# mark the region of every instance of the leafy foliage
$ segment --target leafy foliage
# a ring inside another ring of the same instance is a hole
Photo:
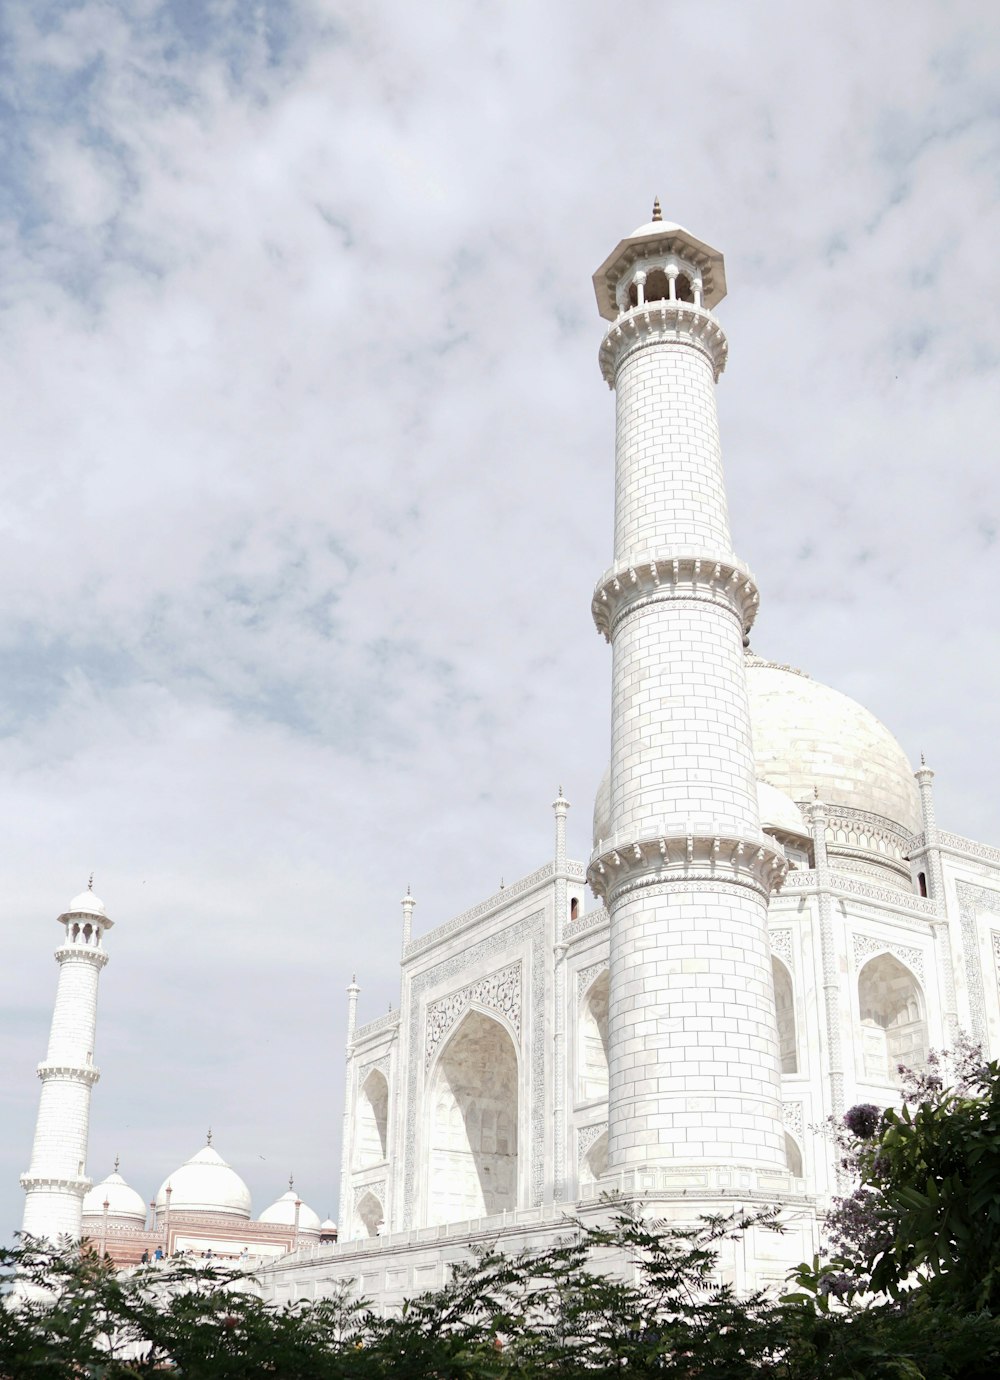
[[[827,1279],[839,1279],[839,1291],[844,1298],[860,1292],[884,1293],[912,1304],[948,1306],[963,1312],[1000,1312],[1000,1064],[984,1063],[977,1047],[965,1044],[949,1059],[932,1053],[926,1070],[914,1075],[903,1070],[906,1101],[899,1111],[890,1107],[873,1120],[867,1107],[852,1109],[844,1119],[851,1140],[846,1145],[846,1162],[857,1169],[860,1183],[853,1195],[841,1200],[828,1226],[839,1253],[826,1267]]]
[[[382,1318],[344,1292],[316,1303],[277,1307],[264,1305],[242,1272],[175,1263],[118,1274],[94,1255],[69,1247],[54,1253],[29,1242],[0,1254],[9,1307],[0,1310],[0,1378],[117,1380],[173,1374],[186,1380],[227,1380],[269,1376],[279,1380],[332,1380],[397,1376],[462,1380],[556,1375],[677,1377],[686,1380],[848,1380],[946,1380],[995,1376],[1000,1370],[1000,1319],[901,1299],[863,1307],[838,1305],[828,1266],[802,1266],[796,1291],[778,1299],[759,1294],[740,1298],[719,1276],[720,1244],[750,1227],[775,1226],[772,1217],[711,1219],[694,1228],[675,1227],[618,1207],[607,1227],[591,1228],[568,1222],[565,1239],[549,1248],[510,1256],[493,1249],[470,1255],[442,1289],[410,1300],[399,1316]]]

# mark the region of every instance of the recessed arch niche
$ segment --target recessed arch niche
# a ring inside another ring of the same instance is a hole
[[[608,1097],[608,1030],[609,974],[606,970],[595,978],[586,991],[581,1003],[578,1028],[579,1099],[584,1102]]]
[[[518,1055],[513,1041],[504,1024],[475,1008],[466,1014],[439,1054],[431,1072],[428,1174],[428,1225],[471,1219],[518,1207]]]
[[[359,1166],[366,1166],[383,1162],[387,1157],[387,1137],[389,1092],[387,1080],[380,1070],[374,1069],[366,1078],[359,1094],[357,1158]]]
[[[803,1177],[803,1163],[801,1150],[794,1138],[786,1132],[784,1136],[785,1153],[788,1170],[794,1176],[799,1178]]]
[[[378,1236],[384,1220],[384,1211],[382,1203],[374,1193],[366,1192],[360,1197],[356,1209],[356,1227],[354,1235],[361,1238]]]
[[[891,954],[883,953],[870,959],[861,969],[858,979],[858,993],[861,1022],[862,1058],[865,1078],[880,1083],[899,1083],[899,1065],[918,1070],[925,1066],[927,1053],[927,1031],[923,993],[914,975]]]
[[[605,1130],[595,1139],[593,1143],[581,1158],[579,1174],[581,1188],[598,1180],[606,1173],[608,1156],[608,1134]]]
[[[794,997],[791,975],[783,962],[772,955],[772,967],[781,1067],[782,1074],[794,1074],[798,1072],[796,1024],[795,1020]]]

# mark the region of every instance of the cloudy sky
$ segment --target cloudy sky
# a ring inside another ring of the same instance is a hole
[[[763,587],[755,648],[859,697],[935,767],[943,827],[1000,843],[997,412],[1000,407],[1000,99],[1000,21],[987,3],[732,2],[269,3],[265,0],[6,0],[0,21],[0,408],[4,429],[0,509],[0,793],[4,823],[0,1237],[17,1228],[56,973],[54,919],[91,872],[116,924],[102,986],[89,1171],[101,1178],[114,1158],[147,1199],[214,1125],[216,1147],[248,1177],[257,1211],[281,1191],[290,1170],[311,1206],[335,1214],[346,984],[357,970],[364,1020],[398,997],[399,896],[412,883],[419,933],[549,858],[556,786],[570,797],[573,854],[587,855],[592,796],[608,755],[608,653],[589,620],[590,589],[610,557],[613,403],[595,364],[600,331],[589,275],[660,194],[666,214],[725,251],[731,297],[720,307],[732,348],[719,396],[736,544]]]

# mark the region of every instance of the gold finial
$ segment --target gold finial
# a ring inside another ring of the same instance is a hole
[[[658,196],[654,197],[653,209],[651,219],[654,223],[663,221],[662,212]]]

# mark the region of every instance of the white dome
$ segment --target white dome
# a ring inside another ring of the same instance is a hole
[[[690,235],[683,227],[674,222],[660,220],[647,222],[634,229],[627,238],[632,239],[644,238],[659,235],[666,235],[678,232],[685,235]]]
[[[259,1221],[268,1224],[294,1226],[295,1220],[295,1203],[298,1197],[294,1187],[290,1189],[260,1214]],[[299,1231],[317,1232],[322,1228],[318,1214],[306,1204],[300,1201],[299,1216]]]
[[[905,753],[888,729],[869,711],[849,697],[794,670],[751,655],[747,657],[747,674],[757,775],[796,802],[811,799],[816,790],[823,803],[866,811],[886,818],[913,834],[922,829],[918,788]]]
[[[105,1199],[108,1203],[108,1221],[125,1219],[143,1227],[146,1221],[147,1206],[140,1194],[129,1186],[116,1169],[105,1179],[89,1189],[83,1200],[82,1211],[84,1217],[103,1219]]]
[[[171,1214],[181,1212],[200,1212],[229,1215],[249,1219],[251,1215],[251,1197],[249,1189],[242,1179],[219,1155],[209,1143],[165,1180],[155,1198],[157,1213],[162,1212],[166,1206],[166,1190],[168,1186],[172,1189],[170,1204]]]
[[[761,821],[786,832],[809,834],[795,803],[812,800],[815,790],[827,805],[855,808],[886,818],[911,834],[922,828],[918,788],[905,753],[887,728],[869,711],[845,695],[791,669],[749,654],[746,662]],[[595,802],[593,828],[594,844],[611,835],[610,774],[608,770],[600,782]]]
[[[106,913],[104,903],[96,893],[89,889],[74,897],[67,908],[66,915],[87,914],[105,917]]]
[[[808,838],[809,832],[800,810],[792,799],[766,781],[758,780],[757,785],[758,808],[762,827],[765,831],[786,835]]]
[[[320,1225],[320,1233],[327,1234],[337,1232],[338,1229],[336,1223],[329,1218],[326,1218]]]

